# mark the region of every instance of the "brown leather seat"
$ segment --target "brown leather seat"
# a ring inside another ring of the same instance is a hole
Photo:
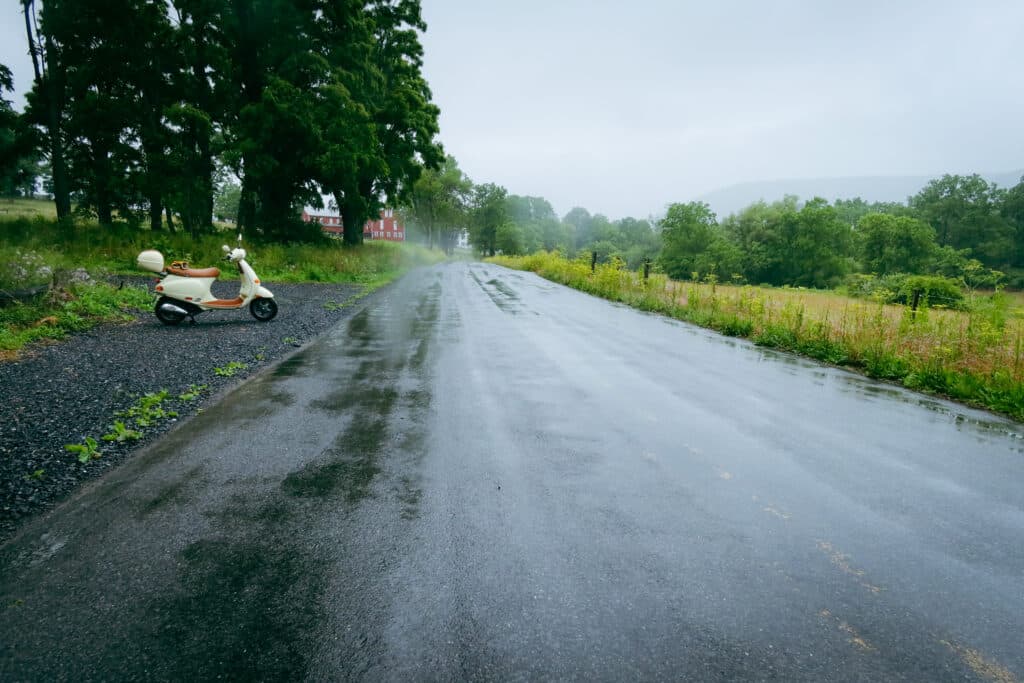
[[[171,266],[167,268],[168,274],[184,277],[199,278],[215,278],[219,276],[220,272],[218,268],[213,267],[201,269],[187,268],[178,268]]]

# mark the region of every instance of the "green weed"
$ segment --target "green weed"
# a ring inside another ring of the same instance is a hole
[[[140,432],[127,428],[124,422],[115,420],[111,426],[111,431],[101,437],[103,441],[120,443],[126,441],[132,441],[140,439],[142,435]]]
[[[101,457],[102,453],[98,448],[98,443],[93,437],[85,437],[83,443],[79,444],[69,444],[65,445],[65,450],[78,454],[78,458],[79,462],[84,464]]]
[[[186,401],[190,401],[194,400],[200,396],[202,392],[208,389],[208,384],[203,384],[199,385],[195,384],[191,384],[187,390],[178,396],[179,400]]]
[[[132,420],[136,426],[144,429],[150,427],[157,422],[163,419],[177,417],[178,413],[172,410],[166,410],[162,405],[169,395],[167,390],[163,389],[158,392],[150,392],[145,394],[126,410],[118,411],[115,415]]]
[[[213,370],[217,376],[228,377],[232,377],[239,371],[248,368],[247,364],[236,361],[232,361],[221,367],[215,367]]]

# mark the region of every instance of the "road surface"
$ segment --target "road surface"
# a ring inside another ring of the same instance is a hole
[[[22,532],[0,551],[0,680],[209,680],[215,678],[301,680],[806,680],[1015,681],[1024,676],[1024,442],[1017,424],[570,291],[529,274],[478,264],[451,264],[416,272],[372,299],[366,308],[288,361],[250,382]]]

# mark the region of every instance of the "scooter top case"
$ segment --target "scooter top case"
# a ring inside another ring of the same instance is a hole
[[[137,258],[137,265],[142,269],[161,274],[164,270],[164,259],[162,253],[156,250],[145,250],[140,253]]]

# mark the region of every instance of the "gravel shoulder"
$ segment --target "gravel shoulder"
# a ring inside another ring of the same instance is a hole
[[[198,325],[163,326],[150,311],[136,311],[135,320],[125,324],[105,324],[52,345],[36,346],[16,361],[0,363],[0,543],[6,541],[29,519],[53,507],[86,482],[97,478],[130,458],[134,452],[198,411],[227,389],[290,353],[351,314],[362,288],[354,285],[276,284],[272,287],[280,308],[276,319],[260,324],[246,311],[209,311],[197,317]],[[115,414],[129,409],[142,395],[163,390],[169,394],[160,407],[178,415],[166,417],[141,430],[141,439],[119,443],[101,440],[116,419],[131,422]],[[83,442],[86,437],[97,439],[102,456],[83,465],[64,445]],[[180,398],[194,386],[206,386],[193,398]],[[223,282],[214,287],[227,291],[235,283]],[[149,278],[122,278],[127,282],[150,282]],[[232,375],[221,374],[233,363],[236,369]]]

